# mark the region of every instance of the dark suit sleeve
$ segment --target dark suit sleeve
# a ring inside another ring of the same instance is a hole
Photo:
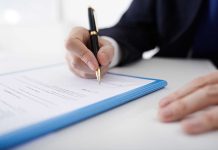
[[[155,0],[134,0],[128,9],[123,15],[118,23],[113,27],[100,30],[100,35],[108,36],[111,37],[117,41],[121,48],[121,61],[119,65],[123,65],[132,62],[141,58],[144,51],[149,50],[153,48],[157,45],[157,39],[155,19],[155,4],[154,6]]]

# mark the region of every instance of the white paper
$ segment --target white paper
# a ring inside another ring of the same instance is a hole
[[[54,67],[46,68],[23,72],[18,73],[14,73],[0,76],[0,135],[10,132],[19,128],[21,128],[68,112],[100,101],[105,99],[125,92],[138,87],[151,83],[153,81],[143,79],[127,77],[123,76],[108,74],[104,76],[100,85],[98,83],[95,79],[84,79],[77,77],[71,73],[65,65],[60,65]]]

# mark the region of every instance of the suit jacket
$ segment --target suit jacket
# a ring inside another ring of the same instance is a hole
[[[154,48],[158,46],[160,49],[158,56],[173,57],[187,57],[188,54],[191,48],[195,33],[196,28],[198,24],[198,20],[200,19],[202,11],[205,1],[203,0],[134,0],[128,9],[123,15],[118,23],[113,27],[100,30],[100,35],[110,36],[116,40],[119,44],[121,48],[122,52],[122,56],[120,64],[121,65],[134,61],[141,58],[143,52]],[[215,55],[206,58],[213,60],[218,60],[218,49]],[[194,54],[193,55],[195,57],[199,57]]]

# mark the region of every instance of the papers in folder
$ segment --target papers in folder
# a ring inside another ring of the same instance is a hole
[[[96,82],[96,79],[82,79],[72,74],[65,65],[56,65],[54,66],[46,67],[24,71],[0,75],[0,148],[7,148],[16,145],[33,138],[61,128],[65,126],[82,120],[115,107],[142,96],[155,91],[166,86],[166,82],[162,80],[149,79],[126,76],[108,73],[103,79],[100,85]]]

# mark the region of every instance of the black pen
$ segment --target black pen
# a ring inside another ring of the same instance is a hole
[[[97,54],[99,50],[98,35],[98,30],[96,26],[95,18],[94,13],[94,9],[90,7],[88,9],[88,16],[89,20],[90,32],[89,30],[90,36],[90,42],[91,50],[95,56],[97,60]],[[98,82],[100,83],[101,81],[101,74],[100,65],[99,63],[99,67],[96,71],[96,77]]]

